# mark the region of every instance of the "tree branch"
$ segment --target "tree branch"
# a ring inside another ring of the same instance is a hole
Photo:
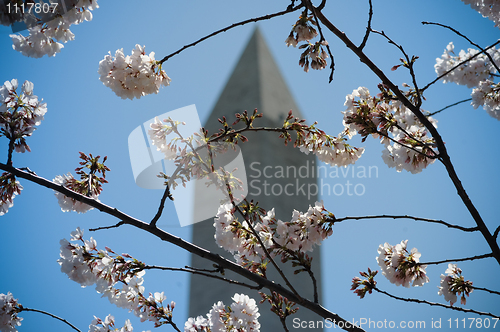
[[[61,321],[65,323],[75,330],[79,332],[82,332],[79,329],[65,319],[62,318],[48,312],[36,309],[34,309],[23,307],[21,305],[19,312],[24,311],[30,311],[40,313],[51,317]]]
[[[493,257],[493,254],[491,253],[487,254],[486,254],[469,257],[465,258],[454,259],[440,260],[442,261],[425,262],[417,263],[417,265],[436,265],[446,263],[464,261],[471,261],[473,260],[486,258]]]
[[[367,26],[366,30],[365,35],[362,42],[358,48],[361,50],[365,47],[369,37],[370,32],[372,31],[371,27],[371,23],[373,14],[372,0],[369,0],[369,14]]]
[[[262,289],[262,285],[251,285],[241,282],[229,279],[216,275],[204,272],[199,271],[188,267],[182,268],[178,268],[166,267],[151,265],[147,265],[142,268],[144,270],[151,270],[155,269],[159,270],[174,271],[188,272],[189,273],[196,274],[219,280],[251,289],[259,290]],[[212,272],[217,272],[216,270]]]
[[[164,57],[159,63],[162,64],[169,59],[174,56],[180,53],[186,49],[194,46],[205,40],[214,36],[220,33],[227,31],[236,27],[244,25],[252,22],[256,22],[270,19],[275,17],[284,15],[295,11],[303,7],[302,3],[292,8],[287,8],[286,10],[275,13],[262,16],[256,18],[252,18],[247,20],[236,23],[216,31],[190,44],[186,45],[180,49]]]
[[[458,35],[458,36],[462,37],[468,41],[471,44],[479,49],[479,50],[484,52],[485,50],[480,46],[458,31],[450,26],[439,23],[429,22],[425,22],[425,21],[421,23],[424,25],[435,25],[443,27],[448,29],[452,31]],[[498,66],[494,61],[494,60],[489,53],[485,52],[485,54],[488,58],[497,71],[500,72],[500,68]]]
[[[433,306],[438,306],[453,310],[460,311],[468,313],[474,313],[480,315],[489,316],[495,318],[500,318],[500,316],[495,315],[490,313],[477,311],[472,309],[467,309],[459,307],[456,307],[439,303],[431,302],[424,300],[415,299],[411,298],[404,298],[393,295],[385,291],[381,290],[376,287],[373,287],[374,290],[378,292],[386,295],[394,299],[403,301],[407,302],[411,302],[427,304]]]
[[[468,98],[449,105],[439,110],[429,114],[426,116],[432,116],[441,112],[449,108],[460,104],[465,102],[473,100],[471,99],[473,98]]]
[[[157,237],[162,240],[177,246],[193,254],[213,262],[225,269],[232,271],[241,276],[271,291],[273,291],[306,308],[317,314],[325,319],[329,318],[343,323],[346,331],[351,331],[362,332],[364,330],[356,326],[352,326],[348,321],[318,304],[306,299],[297,297],[293,292],[274,282],[266,279],[245,269],[237,264],[207,250],[190,243],[180,238],[124,213],[107,205],[58,185],[44,178],[28,173],[16,168],[0,163],[0,169],[7,171],[17,176],[38,184],[42,186],[59,192],[69,197],[89,205],[103,212],[120,220],[125,224],[141,229]]]
[[[416,221],[423,221],[433,223],[438,223],[447,226],[447,227],[461,230],[465,232],[470,232],[479,231],[478,227],[471,227],[473,228],[464,227],[448,223],[444,221],[432,219],[416,217],[407,215],[374,215],[372,216],[349,217],[337,218],[333,221],[334,223],[339,222],[346,220],[351,220],[374,219],[412,219]]]

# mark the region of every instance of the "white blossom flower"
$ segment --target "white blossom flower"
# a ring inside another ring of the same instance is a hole
[[[489,80],[480,81],[477,88],[473,89],[471,96],[472,100],[471,105],[476,109],[481,105],[487,111],[489,115],[500,121],[500,83],[495,83]]]
[[[471,8],[477,11],[484,17],[489,19],[495,23],[495,27],[500,27],[500,2],[495,0],[461,0],[466,4],[470,4]]]
[[[13,41],[13,49],[28,57],[40,58],[47,54],[50,57],[55,56],[64,47],[62,43],[66,43],[76,38],[69,28],[74,24],[79,24],[85,21],[92,21],[92,15],[91,11],[99,7],[96,0],[81,0],[66,12],[63,12],[63,6],[59,6],[55,7],[55,14],[41,12],[37,22],[28,25],[29,36],[24,36],[20,34],[14,34],[10,35]]]
[[[100,78],[104,85],[110,88],[119,96],[123,99],[127,99],[140,98],[145,95],[159,92],[160,86],[168,86],[171,80],[162,68],[161,63],[155,60],[155,53],[151,52],[148,56],[145,52],[145,46],[141,46],[137,44],[132,52],[132,56],[125,56],[122,49],[116,51],[114,59],[109,52],[104,59],[100,61],[98,71]]]
[[[445,272],[448,275],[441,275],[441,280],[439,288],[438,295],[443,295],[446,302],[450,302],[450,305],[453,305],[457,300],[457,293],[458,295],[462,294],[461,299],[461,303],[465,305],[466,304],[466,300],[465,296],[469,296],[469,294],[473,292],[472,282],[468,281],[465,281],[463,276],[461,275],[462,271],[456,264],[449,263],[447,268]]]
[[[409,253],[406,248],[408,240],[405,240],[395,246],[386,243],[379,245],[377,262],[381,269],[382,274],[392,283],[396,284],[397,286],[401,285],[408,288],[411,282],[413,287],[421,286],[429,281],[425,271],[427,265],[419,265],[420,254],[415,247]]]
[[[94,208],[89,205],[81,202],[67,196],[57,191],[53,191],[63,212],[75,211],[78,213],[86,213]],[[54,183],[73,190],[72,184],[76,181],[71,173],[66,174],[68,175],[57,175],[53,180]],[[97,201],[99,201],[96,194],[92,194],[91,197]],[[80,194],[86,194],[85,192]]]
[[[17,316],[17,312],[15,310],[18,306],[17,299],[14,299],[12,293],[8,292],[8,294],[0,294],[0,331],[5,332],[17,332],[17,327],[21,325],[22,318]]]

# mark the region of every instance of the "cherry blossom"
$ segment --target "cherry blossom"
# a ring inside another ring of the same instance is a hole
[[[309,258],[303,254],[313,251],[315,245],[320,245],[322,241],[333,233],[330,221],[331,214],[327,213],[322,202],[316,202],[313,208],[311,205],[305,214],[295,210],[289,222],[284,222],[275,218],[274,208],[263,215],[259,214],[252,216],[249,220],[258,220],[249,225],[247,220],[241,222],[234,216],[235,210],[231,203],[227,203],[220,206],[214,222],[216,244],[233,254],[238,264],[248,269],[257,271],[267,259],[265,252],[262,247],[261,242],[272,257],[280,255],[284,261],[291,259],[297,261],[301,264],[306,262]],[[255,233],[260,237],[256,239]]]
[[[185,322],[184,332],[196,332],[205,331],[216,332],[239,331],[256,332],[260,331],[260,323],[257,321],[260,314],[255,300],[243,294],[236,293],[232,298],[233,302],[231,305],[226,307],[222,301],[215,303],[207,315],[207,319],[200,315],[195,319],[190,317],[186,323]]]
[[[89,205],[67,196],[57,191],[53,191],[55,195],[58,200],[58,203],[64,213],[65,212],[74,211],[78,213],[85,213],[93,209],[93,207]],[[64,175],[57,175],[53,180],[53,182],[64,187],[71,189],[75,188],[78,184],[76,180],[71,173]],[[92,194],[90,197],[98,201],[97,196],[98,195]],[[87,194],[87,192],[79,192],[82,194]]]
[[[477,88],[473,89],[471,96],[472,100],[471,105],[476,109],[481,105],[487,111],[489,115],[500,121],[500,83],[495,83],[489,80],[485,80],[480,82]]]
[[[137,44],[132,51],[132,55],[125,56],[122,49],[116,51],[113,58],[110,52],[100,61],[98,71],[100,78],[104,85],[112,89],[117,95],[123,99],[141,98],[143,96],[154,93],[157,94],[161,86],[168,86],[171,80],[164,71],[160,62],[155,60],[155,53],[151,52],[148,56],[145,52],[145,46],[141,46]]]
[[[29,81],[25,81],[21,88],[21,94],[17,94],[18,82],[16,78],[3,84],[0,88],[0,137],[4,136],[10,140],[14,141],[14,148],[16,152],[24,153],[26,151],[31,151],[26,141],[26,137],[31,136],[36,126],[40,125],[47,110],[46,103],[41,103],[36,95],[33,95],[34,84]]]
[[[18,310],[20,305],[18,304],[17,299],[14,299],[12,294],[9,291],[8,294],[0,294],[0,331],[5,332],[17,332],[17,327],[21,325],[22,318],[17,316]]]
[[[299,43],[302,41],[309,41],[317,36],[318,34],[316,30],[313,26],[317,25],[312,15],[307,16],[307,10],[304,10],[297,21],[293,26],[289,36],[285,41],[286,45],[295,47]]]
[[[434,138],[428,135],[428,130],[422,125],[414,114],[399,101],[393,99],[389,90],[382,85],[378,85],[382,93],[374,97],[370,96],[369,90],[364,86],[354,90],[352,94],[346,96],[344,116],[344,132],[347,136],[351,137],[359,133],[365,140],[368,135],[380,140],[385,147],[382,156],[385,163],[390,167],[395,167],[398,172],[404,170],[414,173],[418,173],[435,161],[436,152]],[[438,122],[431,117],[427,118],[435,128]]]
[[[460,85],[466,85],[469,89],[478,86],[479,82],[492,78],[492,74],[495,74],[497,71],[487,56],[484,53],[479,55],[455,69],[442,78],[443,83],[454,82]],[[447,72],[460,63],[472,57],[481,51],[471,48],[466,51],[464,50],[460,50],[459,54],[455,55],[453,42],[450,42],[447,46],[441,58],[437,58],[434,67],[437,75],[440,76]],[[499,50],[495,48],[491,48],[487,52],[496,64],[500,64],[500,54]]]
[[[457,267],[457,264],[453,264],[449,263],[446,271],[444,272],[448,275],[441,275],[441,282],[439,287],[438,295],[443,295],[446,302],[450,302],[450,305],[453,305],[457,300],[457,293],[458,295],[462,294],[461,299],[461,304],[466,305],[466,300],[465,296],[473,292],[472,282],[464,280],[461,269]]]
[[[500,2],[493,0],[461,0],[466,4],[470,5],[473,9],[477,11],[484,17],[486,17],[495,23],[495,27],[500,27]]]
[[[54,7],[48,13],[41,12],[39,18],[33,16],[25,18],[28,28],[29,35],[14,34],[10,35],[13,41],[13,49],[20,52],[24,55],[29,57],[40,58],[47,54],[50,57],[55,56],[64,47],[62,43],[66,43],[76,38],[70,29],[70,25],[79,24],[85,21],[92,21],[92,15],[91,11],[99,7],[96,0],[80,0],[69,9],[61,5]]]
[[[23,188],[17,180],[16,180],[15,176],[5,171],[0,177],[0,217],[7,213],[9,209],[13,206],[13,200],[15,196],[20,194]]]
[[[415,247],[409,252],[406,250],[408,239],[395,246],[393,246],[386,242],[387,243],[379,245],[377,261],[383,275],[392,283],[409,288],[411,282],[413,287],[420,286],[430,281],[425,272],[427,265],[420,265],[419,260],[421,255]]]
[[[300,66],[303,67],[305,72],[309,72],[309,63],[311,68],[315,70],[321,70],[327,67],[327,63],[326,58],[328,58],[328,54],[326,52],[322,47],[329,44],[325,41],[320,42],[316,42],[315,44],[310,43],[302,45],[298,48],[305,49],[300,58],[299,63]]]

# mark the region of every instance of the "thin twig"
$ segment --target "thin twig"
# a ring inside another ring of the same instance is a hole
[[[482,47],[475,43],[467,37],[455,29],[450,26],[439,23],[431,22],[425,22],[425,21],[421,23],[424,25],[435,25],[443,27],[448,29],[452,31],[461,37],[465,39],[471,44],[476,47],[481,51],[484,51]],[[488,58],[497,71],[500,72],[500,69],[493,59],[490,54],[486,52],[485,54]]]
[[[420,109],[422,103],[422,99],[420,91],[419,91],[413,66],[413,57],[411,60],[409,57],[402,46],[402,45],[398,44],[392,40],[389,36],[386,35],[384,31],[378,32],[380,31],[373,30],[371,31],[382,36],[387,39],[389,43],[397,47],[401,52],[404,56],[408,65],[407,69],[409,69],[412,79],[415,91],[417,98],[417,103],[415,106]]]
[[[460,104],[465,102],[473,100],[471,99],[473,98],[469,98],[457,102],[447,106],[439,110],[434,112],[427,115],[425,116],[432,116],[441,112],[449,108]]]
[[[499,225],[494,232],[493,237],[496,239],[497,238],[500,231],[500,225]]]
[[[327,42],[326,45],[327,50],[331,59],[331,63],[330,68],[331,70],[329,78],[329,82],[330,84],[333,80],[333,76],[335,68],[335,65],[334,58],[328,43],[325,38],[323,34],[321,26],[315,12],[314,6],[311,7],[313,8],[312,12],[315,19],[318,30],[320,34],[320,42],[323,41]]]
[[[88,230],[92,232],[94,231],[105,230],[115,228],[117,228],[125,224],[123,221],[121,221],[114,225],[108,226],[104,226],[95,228],[91,228]]]
[[[30,311],[39,313],[50,316],[51,317],[61,321],[65,323],[75,330],[79,332],[81,332],[81,330],[76,327],[65,319],[62,318],[48,312],[36,309],[26,308],[27,307],[22,307],[21,306],[20,311]]]
[[[500,295],[500,292],[498,291],[488,289],[480,287],[472,286],[468,286],[476,290],[479,290],[488,292],[493,294]]]
[[[325,319],[329,318],[345,324],[344,330],[349,331],[364,332],[364,330],[356,326],[351,326],[348,321],[318,304],[304,298],[299,298],[292,292],[275,282],[262,277],[217,254],[215,254],[205,249],[188,242],[161,229],[154,227],[143,221],[128,215],[118,210],[98,201],[75,192],[39,176],[34,175],[11,166],[0,163],[0,169],[7,171],[20,178],[23,178],[47,188],[52,189],[78,201],[89,205],[103,212],[120,220],[124,223],[145,231],[164,241],[168,242],[193,254],[208,260],[249,280],[269,290],[278,293],[301,306],[317,314]]]
[[[500,316],[495,315],[490,313],[477,311],[472,309],[467,309],[459,307],[456,307],[439,303],[431,302],[424,300],[415,299],[411,298],[404,298],[393,295],[385,291],[381,290],[376,287],[373,287],[374,290],[378,292],[386,295],[394,299],[403,301],[408,302],[413,302],[427,304],[433,306],[438,306],[443,307],[449,309],[470,313],[474,313],[480,315],[489,316],[495,318],[500,318]]]
[[[422,262],[416,264],[418,265],[436,265],[446,263],[464,261],[469,261],[486,258],[493,257],[493,254],[491,253],[487,254],[479,255],[476,256],[464,258],[454,259],[448,259],[439,261],[427,262]]]
[[[419,91],[424,91],[432,85],[453,71],[457,68],[470,61],[478,56],[483,53],[499,44],[500,44],[500,38],[498,41],[484,49],[484,50],[477,53],[471,57],[467,59],[464,60],[453,67],[429,83],[423,88]]]
[[[248,19],[244,21],[238,22],[224,28],[216,31],[190,44],[186,45],[180,49],[164,57],[159,63],[162,64],[169,59],[174,56],[180,53],[186,49],[194,46],[205,40],[214,36],[218,34],[229,30],[233,28],[247,24],[252,22],[256,22],[269,19],[289,13],[293,12],[303,7],[302,3],[293,8],[287,8],[286,10],[275,13],[262,16],[255,18]]]
[[[371,23],[373,15],[373,13],[372,0],[369,0],[369,14],[367,26],[365,34],[362,42],[358,48],[361,50],[365,47],[369,37],[370,32],[372,31],[371,27]]]
[[[470,232],[479,231],[478,227],[464,227],[448,223],[442,220],[423,218],[406,215],[374,215],[372,216],[349,217],[337,218],[333,221],[334,223],[339,222],[346,220],[350,220],[373,219],[412,219],[416,221],[423,221],[433,223],[438,223],[446,226],[450,228],[453,228],[461,230],[465,232]]]
[[[153,270],[153,269],[169,271],[177,271],[186,272],[220,280],[228,283],[237,285],[251,289],[258,290],[262,289],[264,287],[260,285],[251,285],[241,282],[229,279],[216,275],[189,268],[178,268],[166,267],[151,265],[147,265],[141,269],[148,270]]]

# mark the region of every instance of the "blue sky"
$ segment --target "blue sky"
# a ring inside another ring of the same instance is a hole
[[[227,1],[199,1],[169,2],[165,1],[119,2],[100,1],[93,20],[71,28],[77,37],[54,58],[30,59],[12,50],[9,27],[0,27],[1,70],[0,82],[17,78],[20,83],[30,79],[34,84],[34,93],[47,102],[48,110],[45,119],[28,142],[33,152],[14,155],[14,166],[28,166],[41,176],[52,179],[77,167],[79,151],[108,157],[109,176],[100,200],[144,221],[150,219],[156,211],[162,191],[141,189],[134,184],[127,146],[128,135],[139,125],[157,115],[195,103],[202,121],[207,118],[255,26],[251,24],[231,30],[206,41],[170,59],[163,67],[172,79],[171,86],[162,88],[158,95],[145,96],[139,100],[122,100],[98,80],[98,62],[109,52],[121,48],[129,55],[135,44],[146,45],[146,52],[154,51],[158,59],[205,35],[235,22],[283,10],[289,1]],[[110,304],[90,287],[83,289],[58,270],[59,242],[78,226],[84,229],[113,224],[117,221],[97,211],[84,214],[62,213],[52,192],[22,180],[24,189],[9,212],[0,219],[2,271],[0,278],[0,293],[12,292],[24,306],[49,311],[68,320],[85,332],[94,315],[102,317],[113,313],[119,326],[129,317],[137,331],[153,329],[151,322],[142,324],[131,314]],[[441,318],[444,330],[449,319],[477,317],[439,308],[398,302],[377,293],[360,300],[349,290],[352,277],[368,267],[376,269],[377,245],[387,242],[394,244],[409,238],[408,248],[418,247],[423,262],[464,257],[490,252],[480,234],[466,234],[442,226],[407,220],[346,221],[335,226],[333,236],[322,245],[324,306],[347,319],[426,321],[428,329],[431,322]],[[474,224],[441,164],[435,163],[419,174],[400,173],[386,167],[381,158],[382,146],[371,138],[362,144],[357,138],[354,142],[367,149],[356,166],[376,166],[379,174],[370,178],[344,177],[323,179],[332,184],[349,182],[365,186],[365,195],[323,195],[325,206],[338,217],[383,214],[405,214],[442,220],[468,227]],[[310,124],[318,120],[320,128],[333,135],[341,131],[345,96],[361,85],[375,92],[379,80],[332,34],[325,33],[337,62],[334,81],[328,85],[328,71],[304,73],[298,65],[300,50],[286,47],[284,42],[299,14],[294,13],[258,24],[301,111]],[[498,28],[458,0],[388,2],[374,0],[373,29],[384,31],[410,54],[419,55],[416,69],[419,85],[423,86],[435,78],[433,65],[449,42],[454,41],[456,50],[470,47],[467,42],[444,28],[420,25],[420,21],[433,21],[453,26],[483,47],[492,44],[500,36]],[[495,145],[499,123],[480,108],[476,110],[466,103],[437,115],[438,127],[465,188],[491,231],[498,225],[498,156]],[[120,253],[125,252],[150,264],[179,267],[189,264],[188,253],[131,227],[84,234],[96,238],[99,247],[107,246]],[[169,299],[177,302],[173,320],[182,327],[187,317],[188,276],[180,272],[149,272],[145,276],[146,292],[164,291]],[[323,13],[358,45],[362,39],[367,19],[367,1],[328,2]],[[403,68],[391,73],[390,68],[399,63],[400,53],[379,36],[372,35],[364,51],[398,85],[411,80]],[[431,282],[420,288],[405,289],[392,285],[380,274],[377,279],[380,288],[399,296],[444,302],[437,294],[440,276],[447,267],[443,265],[427,267]],[[465,87],[438,82],[427,93],[423,108],[432,112],[452,103],[469,97],[471,91]],[[493,287],[499,268],[492,259],[460,263],[466,277],[478,286]],[[45,330],[65,331],[61,322],[26,311],[20,331]],[[160,223],[165,230],[189,240],[191,229],[179,227],[173,204],[169,204]],[[475,291],[467,301],[467,306],[481,311],[495,311],[499,302],[498,297]],[[5,161],[8,142],[3,138]]]

